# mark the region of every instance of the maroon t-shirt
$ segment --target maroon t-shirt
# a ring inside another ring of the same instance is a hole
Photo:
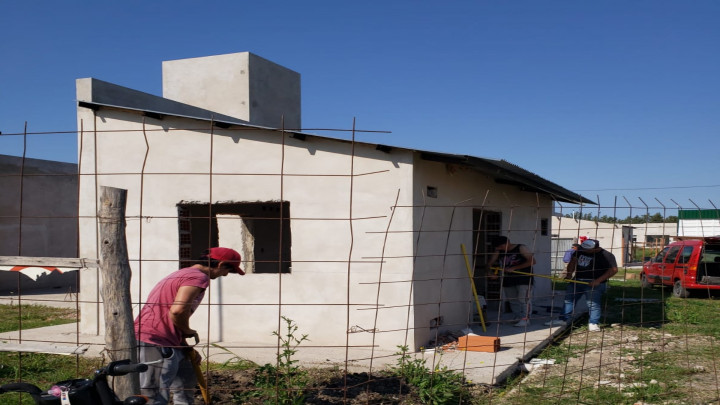
[[[209,285],[210,280],[207,274],[196,268],[190,267],[175,271],[157,283],[150,293],[146,302],[134,322],[136,338],[140,341],[161,346],[180,346],[182,342],[182,333],[176,329],[169,316],[169,310],[175,300],[179,288],[183,286],[195,286],[203,289],[192,304],[191,311],[195,311],[204,297],[204,291]]]

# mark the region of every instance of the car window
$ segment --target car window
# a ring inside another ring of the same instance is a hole
[[[705,245],[701,254],[701,262],[706,263],[715,263],[720,262],[720,245]]]
[[[682,253],[678,259],[678,263],[688,263],[693,252],[693,246],[686,246],[682,249]]]
[[[664,257],[669,249],[670,248],[666,247],[653,259],[653,262],[660,263],[662,262]]]
[[[676,247],[672,247],[667,254],[664,259],[665,264],[666,263],[674,263],[677,256],[680,251],[680,247],[678,246]]]

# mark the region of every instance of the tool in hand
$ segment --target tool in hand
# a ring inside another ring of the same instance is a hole
[[[206,405],[210,405],[211,400],[208,394],[207,387],[207,383],[204,375],[200,367],[200,360],[197,353],[194,348],[194,346],[190,346],[186,349],[189,353],[189,358],[193,368],[196,375],[197,381],[200,388],[201,394]],[[196,333],[194,336],[196,346],[199,342],[199,338]]]
[[[464,244],[461,244],[461,249],[464,256],[466,267],[468,272],[469,278],[471,285],[473,294],[482,326],[483,332],[487,331],[486,330],[482,309],[479,300],[476,287],[473,278],[473,273],[471,269],[465,248]]]
[[[515,270],[517,271],[512,271],[509,273],[514,273],[539,277],[550,279],[556,281],[561,281],[589,285],[590,283],[588,282],[562,278],[550,276],[531,273],[524,272]],[[496,276],[500,271],[505,271],[499,267],[491,267],[491,268]]]

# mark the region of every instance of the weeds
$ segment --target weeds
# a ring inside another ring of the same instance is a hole
[[[254,362],[244,359],[239,356],[225,347],[222,346],[215,343],[211,343],[210,345],[223,351],[231,356],[230,358],[222,363],[215,368],[220,368],[238,370],[244,370],[253,368],[257,366]]]
[[[438,405],[459,403],[461,398],[468,398],[469,394],[462,375],[447,368],[448,367],[436,365],[433,370],[427,369],[425,358],[413,358],[409,355],[407,346],[397,346],[401,350],[395,354],[399,356],[396,367],[391,368],[392,372],[404,379],[407,384],[415,387],[422,402],[427,404]]]
[[[285,322],[287,331],[282,336],[279,331],[275,331],[271,334],[279,338],[281,350],[277,355],[276,365],[266,364],[258,368],[253,382],[259,390],[241,395],[264,398],[264,404],[283,405],[293,405],[305,403],[305,389],[309,381],[308,372],[297,365],[298,361],[293,358],[297,351],[297,347],[303,342],[309,340],[306,334],[298,338],[296,335],[298,327],[293,320],[283,316],[282,318]]]

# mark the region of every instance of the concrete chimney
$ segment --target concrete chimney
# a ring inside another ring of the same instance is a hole
[[[280,128],[284,122],[284,129],[301,129],[301,103],[300,74],[248,52],[166,61],[162,62],[163,88],[163,97],[247,121],[253,125],[276,128]]]

